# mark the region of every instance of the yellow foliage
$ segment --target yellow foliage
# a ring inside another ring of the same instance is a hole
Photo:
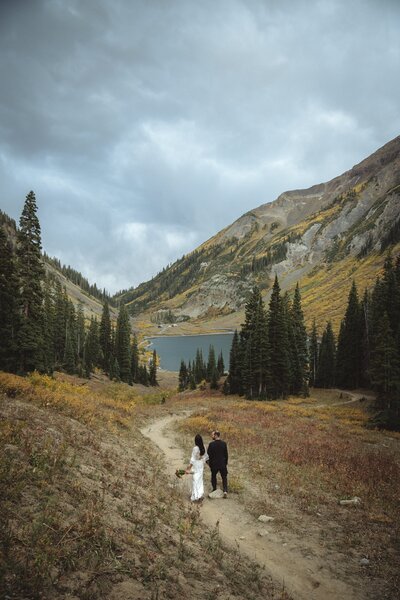
[[[132,419],[138,399],[130,388],[121,384],[108,384],[102,392],[95,392],[85,385],[61,381],[46,375],[41,375],[35,372],[25,378],[8,373],[0,372],[0,392],[11,397],[21,397],[26,401],[30,401],[41,407],[51,407],[86,424],[93,425],[99,422],[111,428],[118,426],[127,427]]]

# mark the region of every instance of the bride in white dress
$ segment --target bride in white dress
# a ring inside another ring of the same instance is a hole
[[[195,437],[195,445],[193,448],[190,463],[186,469],[186,473],[192,473],[193,477],[192,480],[191,501],[196,502],[201,501],[204,497],[204,491],[203,474],[205,461],[207,460],[207,456],[201,435],[197,434]]]

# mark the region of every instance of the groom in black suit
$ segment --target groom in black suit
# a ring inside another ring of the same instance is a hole
[[[227,469],[228,461],[228,451],[226,442],[220,439],[220,431],[212,431],[212,437],[213,441],[209,444],[207,452],[208,454],[208,463],[211,470],[211,480],[212,490],[215,491],[217,487],[217,474],[220,473],[222,478],[224,498],[227,498],[228,487],[227,486],[227,477],[228,473]]]

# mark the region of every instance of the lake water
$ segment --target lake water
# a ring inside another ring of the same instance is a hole
[[[210,345],[213,345],[217,361],[219,353],[222,351],[226,371],[229,367],[229,355],[232,343],[233,333],[225,334],[201,335],[175,336],[165,336],[148,338],[151,344],[149,350],[156,350],[160,360],[160,367],[166,370],[175,371],[179,371],[181,360],[184,360],[186,364],[195,359],[197,349],[201,349],[204,361],[207,362]]]

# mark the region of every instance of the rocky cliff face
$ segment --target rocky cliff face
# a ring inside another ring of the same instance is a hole
[[[172,308],[176,314],[184,314],[194,318],[220,315],[240,311],[252,286],[256,283],[267,292],[276,272],[284,289],[290,289],[299,281],[305,288],[307,279],[320,270],[322,281],[324,273],[343,264],[354,273],[367,261],[375,266],[367,271],[374,277],[383,260],[379,258],[381,250],[400,241],[398,234],[400,214],[400,137],[397,137],[362,162],[340,176],[326,183],[316,185],[308,189],[285,192],[273,202],[261,206],[245,214],[196,250],[199,265],[186,272],[180,260],[164,272],[164,276],[174,277],[174,268],[184,282],[176,295],[164,291],[162,275],[141,286],[120,299],[130,302],[132,311],[147,309],[153,311],[159,308]],[[312,286],[316,294],[318,286],[315,282]],[[378,258],[371,262],[372,255]]]

